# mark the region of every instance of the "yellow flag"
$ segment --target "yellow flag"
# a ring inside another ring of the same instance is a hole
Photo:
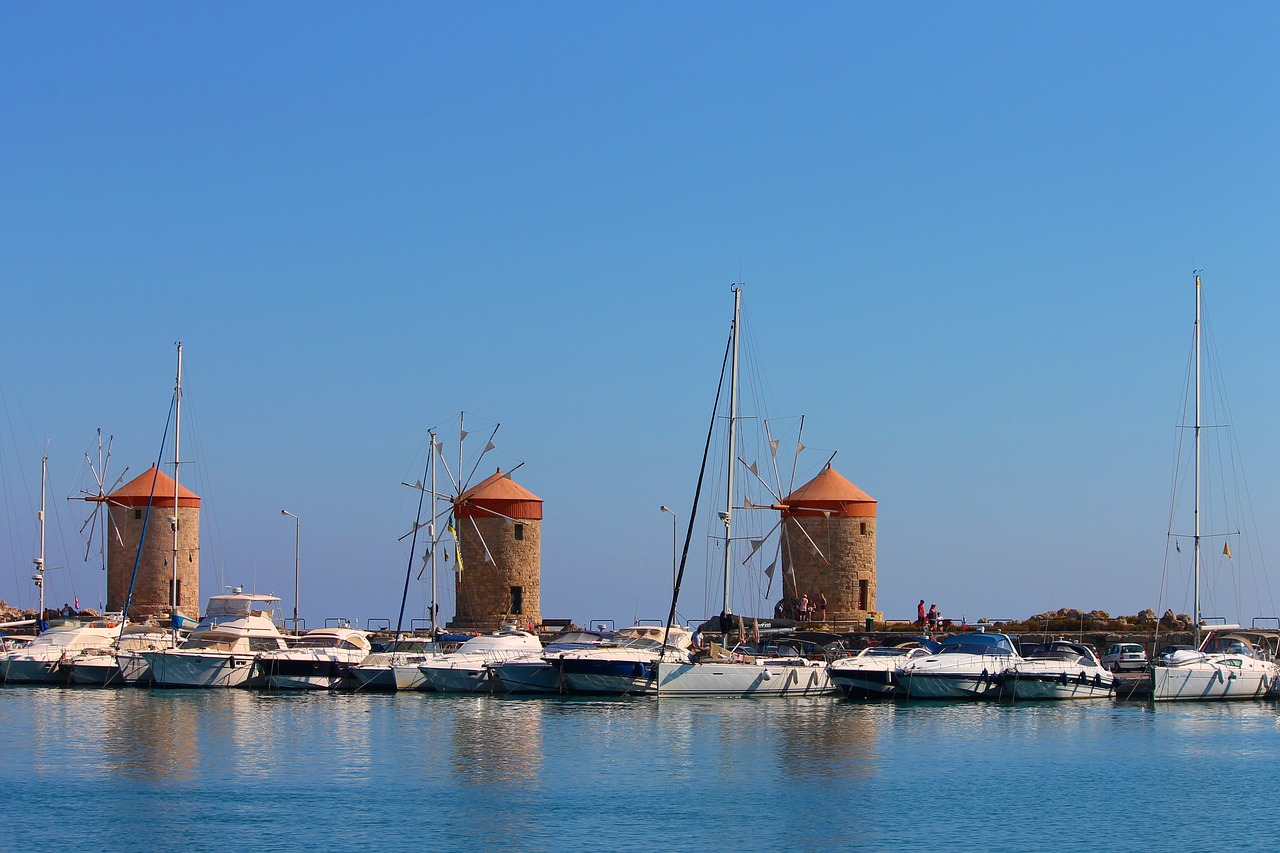
[[[1231,552],[1229,548],[1229,543],[1224,543],[1223,554],[1228,557],[1229,561],[1233,562]]]
[[[455,545],[455,554],[456,566],[455,571],[461,573],[463,570],[463,563],[461,549],[459,544],[456,530],[452,520],[447,523],[447,531],[453,537]]]

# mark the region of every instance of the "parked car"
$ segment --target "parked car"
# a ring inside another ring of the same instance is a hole
[[[1114,672],[1118,672],[1127,670],[1136,671],[1145,669],[1148,664],[1146,651],[1141,645],[1133,643],[1117,643],[1108,648],[1107,652],[1101,656],[1100,661],[1106,668]]]

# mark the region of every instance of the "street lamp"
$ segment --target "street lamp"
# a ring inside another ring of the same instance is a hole
[[[295,577],[294,594],[293,625],[295,633],[299,632],[299,611],[298,607],[299,589],[299,561],[300,539],[300,518],[286,509],[281,509],[281,515],[291,517],[295,519]]]
[[[673,544],[672,548],[673,580],[673,589],[676,584],[678,579],[677,546],[678,532],[677,534],[678,519],[676,513],[668,507],[664,505],[660,507],[660,511],[670,514],[673,520]]]

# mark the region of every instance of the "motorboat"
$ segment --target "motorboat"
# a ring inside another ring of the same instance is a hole
[[[895,672],[896,695],[924,699],[973,699],[998,698],[1002,674],[1009,668],[1021,662],[1013,640],[1005,634],[974,631],[950,636],[942,640],[938,651],[926,657],[918,657],[904,662]]]
[[[493,676],[499,680],[504,691],[512,693],[560,693],[563,689],[560,679],[560,671],[552,661],[569,652],[594,647],[617,635],[610,632],[579,629],[567,629],[558,634],[540,651],[527,653],[507,660],[488,664]]]
[[[442,692],[479,692],[500,689],[502,683],[490,677],[491,671],[486,665],[542,650],[542,644],[533,633],[513,627],[505,627],[493,633],[474,637],[461,644],[456,651],[429,659],[418,667],[430,688]]]
[[[1149,674],[1152,701],[1243,699],[1280,695],[1280,669],[1276,661],[1280,633],[1274,630],[1248,629],[1233,625],[1214,625],[1197,650],[1176,650],[1153,663]]]
[[[664,696],[797,696],[830,694],[838,689],[830,679],[825,656],[812,657],[803,651],[801,643],[780,637],[759,645],[741,644],[730,649],[714,647],[706,653],[687,660],[667,652],[652,665],[652,677],[645,680],[637,693]]]
[[[890,646],[869,646],[855,655],[838,659],[828,664],[828,673],[832,682],[838,689],[854,698],[885,698],[895,693],[894,674],[897,669],[909,661],[928,656],[938,648],[938,643],[928,640],[906,642]]]
[[[425,662],[457,648],[458,643],[418,636],[401,636],[383,649],[374,651],[351,669],[359,690],[392,691],[429,690],[425,676],[419,668]]]
[[[241,688],[255,686],[255,658],[259,653],[287,648],[287,642],[273,621],[274,607],[280,601],[277,596],[235,593],[210,597],[206,614],[184,643],[175,648],[139,652],[151,668],[153,683],[156,687]]]
[[[1110,697],[1114,688],[1115,676],[1102,665],[1092,649],[1081,643],[1058,639],[1039,646],[1025,657],[1005,670],[1002,676],[1002,696],[1016,700],[1057,700],[1103,698]]]
[[[591,648],[566,652],[550,662],[559,669],[562,682],[570,692],[620,695],[644,692],[653,676],[652,665],[665,654],[676,661],[691,662],[689,650],[693,634],[685,628],[674,626],[668,631],[663,626],[636,625],[619,631],[617,636]]]
[[[262,652],[257,659],[258,675],[265,680],[268,687],[274,689],[333,689],[354,686],[355,678],[350,670],[371,653],[371,646],[366,631],[343,627],[325,627],[306,632],[288,649]]]
[[[104,686],[147,685],[151,683],[150,668],[140,652],[171,647],[174,633],[160,626],[140,624],[126,626],[108,646],[83,649],[65,664],[73,684]]]
[[[0,654],[0,682],[12,684],[68,684],[68,673],[63,664],[85,649],[105,647],[113,643],[120,629],[114,621],[103,619],[84,625],[59,625],[40,634],[24,647],[11,650]]]

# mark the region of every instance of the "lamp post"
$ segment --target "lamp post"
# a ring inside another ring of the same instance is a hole
[[[293,627],[296,634],[299,630],[299,611],[298,607],[299,589],[299,562],[300,540],[300,518],[286,509],[281,509],[281,515],[291,517],[295,519],[295,583],[294,588]]]
[[[673,589],[678,579],[677,545],[678,535],[677,529],[678,525],[678,519],[676,513],[668,507],[664,505],[660,507],[660,511],[671,515],[673,520],[673,543],[672,550],[673,580]]]

